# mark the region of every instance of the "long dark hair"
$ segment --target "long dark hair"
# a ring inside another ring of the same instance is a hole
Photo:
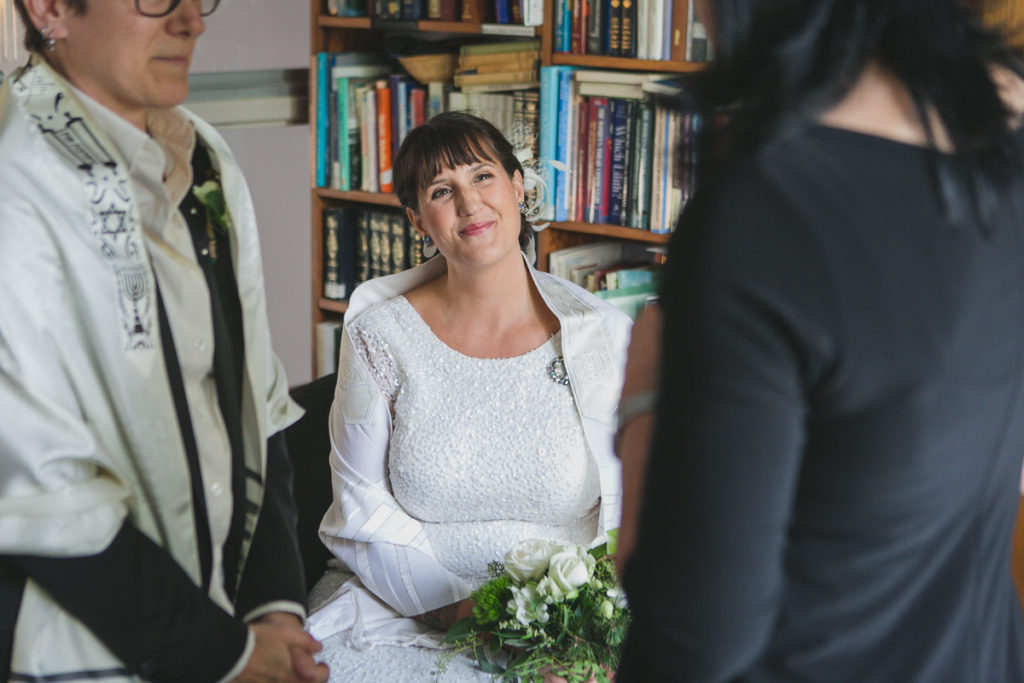
[[[716,150],[719,161],[754,150],[789,127],[808,121],[847,94],[865,67],[874,61],[897,77],[907,89],[930,142],[934,145],[935,131],[927,112],[936,112],[957,153],[953,164],[936,164],[935,177],[950,217],[957,223],[971,214],[984,220],[994,206],[994,190],[1024,169],[1021,150],[1014,142],[1010,114],[989,74],[992,66],[1001,66],[1024,77],[1022,56],[1007,45],[995,30],[983,27],[978,14],[958,0],[774,0],[712,0],[711,7],[715,58],[707,70],[690,78],[688,99],[679,104],[699,110],[711,121],[717,114],[724,124],[706,127],[705,151]]]

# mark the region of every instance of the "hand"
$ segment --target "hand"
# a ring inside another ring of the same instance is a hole
[[[304,631],[301,620],[295,614],[276,612],[254,619],[249,626],[255,635],[255,647],[251,657],[242,672],[235,680],[239,683],[326,683],[330,671],[326,664],[315,662],[314,655],[322,649],[321,644]]]
[[[620,428],[618,443],[618,454],[622,465],[622,482],[623,490],[621,522],[617,541],[616,566],[621,579],[635,543],[643,491],[649,446],[654,424],[654,414],[639,416]],[[663,318],[659,307],[655,303],[645,308],[638,317],[633,327],[628,353],[623,387],[620,401],[639,393],[658,390]]]

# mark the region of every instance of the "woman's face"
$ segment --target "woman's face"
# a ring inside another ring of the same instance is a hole
[[[518,253],[521,224],[519,206],[524,194],[522,179],[517,170],[511,178],[499,163],[488,159],[440,171],[427,186],[420,190],[418,211],[406,209],[410,219],[421,236],[429,236],[451,266],[481,267],[499,262],[513,252]]]
[[[138,127],[144,128],[146,110],[176,106],[184,101],[188,93],[188,73],[196,41],[205,28],[198,4],[192,0],[183,0],[169,16],[157,18],[143,16],[136,10],[134,0],[89,0],[86,11],[80,14],[71,14],[62,1],[58,4],[66,9],[51,26],[58,45],[47,57],[57,70],[78,88]]]

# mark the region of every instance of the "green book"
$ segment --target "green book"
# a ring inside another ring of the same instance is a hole
[[[540,39],[534,39],[515,41],[507,41],[464,45],[460,47],[460,56],[464,56],[482,54],[490,54],[508,52],[516,52],[540,49]]]

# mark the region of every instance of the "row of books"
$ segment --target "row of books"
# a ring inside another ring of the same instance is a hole
[[[539,84],[538,75],[540,52],[540,40],[526,40],[491,44],[485,52],[474,46],[461,46],[454,78],[454,86],[464,92],[526,89],[537,88]]]
[[[702,62],[710,59],[706,29],[695,14],[695,2],[686,0],[553,0],[555,24],[553,34],[555,52],[630,57],[641,59]]]
[[[317,57],[316,151],[315,168],[317,186],[345,190],[360,190],[368,192],[393,192],[393,159],[402,141],[411,129],[443,111],[469,111],[490,121],[520,148],[523,140],[535,147],[539,122],[538,94],[536,90],[521,90],[512,92],[454,91],[448,83],[438,81],[423,85],[403,74],[391,73],[391,67],[373,57],[350,53],[319,53]]]
[[[615,241],[598,241],[551,252],[548,256],[548,271],[577,284],[619,308],[635,319],[644,306],[656,295],[666,257],[665,246],[646,246],[634,243]]]
[[[337,301],[347,299],[357,285],[370,279],[399,272],[423,262],[422,242],[402,211],[344,206],[327,208],[323,213],[323,297]]]
[[[544,165],[546,181],[553,190],[547,216],[556,220],[620,225],[658,233],[671,233],[677,216],[695,189],[697,163],[696,140],[701,124],[699,118],[666,108],[658,103],[655,96],[673,91],[675,86],[663,81],[664,75],[576,69],[568,66],[554,66],[541,69],[540,156],[556,163]]]
[[[505,25],[540,26],[543,22],[543,0],[327,0],[327,10],[330,15],[352,17],[374,17],[379,19],[413,21],[423,19],[453,22],[458,21],[477,23],[491,22]]]

